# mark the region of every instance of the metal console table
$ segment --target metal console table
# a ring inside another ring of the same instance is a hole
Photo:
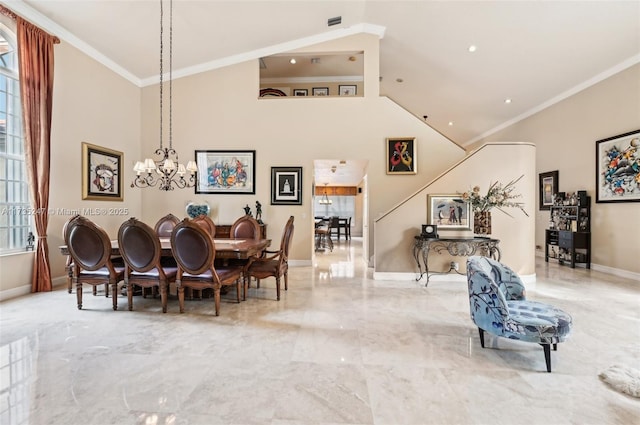
[[[415,280],[420,281],[425,274],[427,278],[425,286],[428,285],[430,276],[434,274],[447,274],[453,271],[462,275],[452,263],[449,270],[436,272],[429,271],[428,260],[430,251],[434,251],[439,254],[446,251],[452,256],[465,256],[480,255],[489,257],[499,261],[501,256],[498,239],[488,237],[450,238],[427,238],[420,235],[414,237],[413,255],[418,267],[420,275]]]

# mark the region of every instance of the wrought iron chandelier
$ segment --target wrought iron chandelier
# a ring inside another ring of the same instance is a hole
[[[329,199],[327,195],[327,187],[328,183],[325,183],[325,185],[324,192],[322,197],[319,201],[319,204],[324,205],[330,205],[332,204],[332,200]]]
[[[193,161],[189,160],[186,166],[178,162],[178,156],[172,145],[172,41],[173,35],[172,22],[173,0],[169,1],[170,10],[169,15],[169,120],[168,147],[163,146],[163,68],[164,40],[164,21],[163,4],[164,0],[160,0],[160,81],[159,85],[160,101],[160,147],[154,153],[161,158],[157,161],[150,158],[135,162],[134,170],[136,176],[130,187],[157,187],[161,190],[168,191],[177,188],[193,187],[196,182],[197,164]]]

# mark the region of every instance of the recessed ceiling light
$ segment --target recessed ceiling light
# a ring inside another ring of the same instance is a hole
[[[404,81],[402,78],[396,78],[396,82],[401,83]]]
[[[290,63],[292,64],[296,64],[296,60],[297,59],[293,58],[291,60],[290,58]]]
[[[477,46],[475,45],[471,45],[468,47],[468,51],[472,53],[476,51],[477,50]]]
[[[453,126],[454,122],[453,124],[453,121],[451,121],[447,124],[450,126]]]
[[[506,104],[508,104],[512,103],[512,99],[508,98],[504,100],[505,105]]]

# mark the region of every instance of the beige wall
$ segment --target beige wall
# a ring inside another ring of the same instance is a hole
[[[537,144],[536,173],[559,170],[559,191],[572,192],[585,189],[592,198],[592,219],[591,223],[592,241],[592,267],[607,271],[627,271],[638,275],[640,271],[638,256],[640,252],[640,202],[620,203],[595,203],[595,184],[596,175],[595,142],[605,138],[640,129],[640,64],[621,72],[489,137],[484,141],[516,140],[529,141]],[[536,203],[535,217],[536,221],[535,244],[544,248],[545,230],[548,226],[549,211],[539,211]]]
[[[519,177],[524,176],[516,185],[516,193],[523,195],[517,200],[522,203],[529,216],[516,209],[506,209],[512,217],[497,210],[492,210],[492,231],[491,236],[500,240],[501,259],[517,272],[524,275],[531,275],[535,273],[534,250],[535,168],[535,148],[532,144],[514,143],[485,145],[420,190],[416,194],[375,222],[375,273],[405,273],[419,270],[411,253],[415,236],[421,232],[421,224],[427,224],[427,194],[451,194],[462,193],[478,185],[484,193],[492,182],[500,181],[504,184]],[[460,262],[460,271],[464,271],[466,258],[462,257],[452,257],[445,253],[438,255],[430,255],[429,264],[430,269],[440,271],[447,270],[450,261]],[[439,237],[473,236],[473,231],[444,230],[438,229]]]
[[[63,243],[61,232],[64,223],[76,209],[88,216],[87,211],[116,207],[127,209],[130,215],[141,216],[140,192],[129,187],[130,172],[125,169],[124,202],[83,201],[81,179],[81,143],[84,141],[124,152],[125,164],[130,158],[139,157],[140,123],[140,89],[64,42],[55,47],[55,70],[51,149],[50,209],[48,239],[52,276],[58,278],[64,275],[64,260],[57,247]],[[18,287],[23,291],[31,285],[31,274],[24,271],[32,263],[33,253],[0,257],[1,282],[0,291],[12,295]],[[118,215],[95,215],[89,217],[104,228],[114,238],[118,228],[125,217]]]

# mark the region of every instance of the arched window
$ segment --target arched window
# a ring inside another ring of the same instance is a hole
[[[30,205],[25,160],[18,66],[16,33],[0,22],[0,254],[24,249],[27,243],[28,234],[31,230],[33,212]]]

